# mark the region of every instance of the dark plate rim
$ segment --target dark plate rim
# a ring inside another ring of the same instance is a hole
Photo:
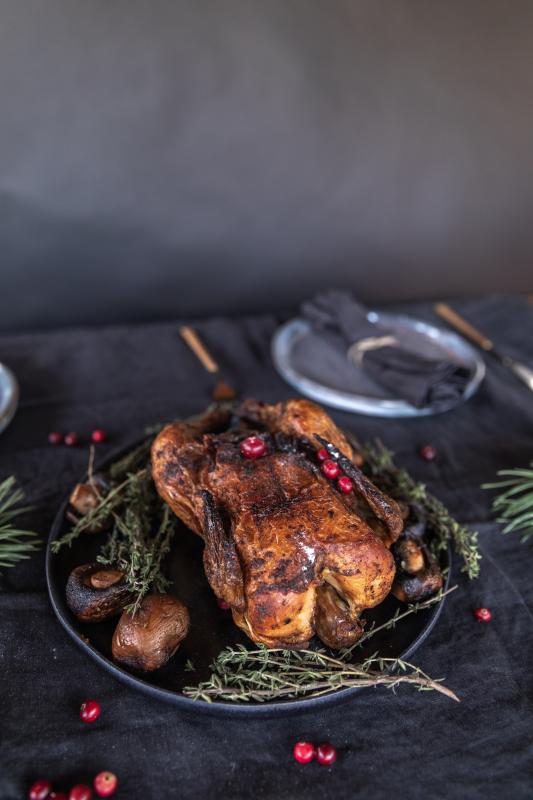
[[[194,700],[179,693],[153,685],[121,668],[107,658],[97,649],[83,640],[70,619],[71,614],[64,598],[64,594],[54,581],[52,575],[52,560],[54,556],[50,547],[62,528],[70,492],[61,504],[52,524],[47,543],[45,561],[47,588],[51,604],[55,614],[62,626],[79,647],[108,672],[123,683],[150,696],[175,705],[183,710],[216,716],[250,717],[250,715],[263,717],[288,715],[333,706],[344,702],[371,687],[355,687],[343,689],[327,695],[280,702],[253,703],[241,704],[226,702],[217,702],[209,703],[202,700]],[[440,616],[446,596],[432,609],[426,625],[399,658],[404,660],[410,657],[428,637]],[[130,444],[112,452],[98,464],[98,469],[103,469],[110,463],[126,453],[142,440],[138,439]],[[452,563],[451,550],[449,547],[447,552],[448,568],[444,588],[449,589]]]

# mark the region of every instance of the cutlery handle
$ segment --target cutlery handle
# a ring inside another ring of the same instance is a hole
[[[511,369],[514,373],[529,389],[533,391],[533,370],[520,362],[518,362],[511,358],[504,356],[501,361]]]
[[[493,342],[465,320],[447,304],[443,303],[436,303],[434,307],[435,312],[457,330],[471,340],[481,348],[486,351],[491,351],[493,348]]]
[[[213,373],[218,372],[219,368],[217,364],[212,357],[196,332],[190,326],[182,326],[179,330],[181,336],[208,372]]]

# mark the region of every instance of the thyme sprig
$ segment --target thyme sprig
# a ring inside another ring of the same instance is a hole
[[[112,464],[109,470],[109,475],[112,480],[121,481],[125,479],[129,474],[133,473],[148,462],[152,443],[155,435],[148,435],[145,440],[128,452],[121,458]]]
[[[215,661],[210,679],[194,687],[184,687],[183,694],[191,699],[209,702],[216,700],[226,700],[236,702],[260,702],[301,697],[316,697],[346,688],[376,686],[382,685],[394,691],[402,682],[414,685],[421,690],[435,690],[459,702],[458,697],[438,680],[432,679],[419,668],[401,659],[373,656],[357,664],[350,663],[339,657],[334,657],[321,650],[316,651],[306,650],[295,651],[262,647],[252,650],[240,646],[224,648]]]
[[[497,516],[497,521],[504,525],[502,533],[521,532],[520,541],[525,543],[533,534],[533,462],[531,462],[530,469],[524,468],[507,469],[501,470],[496,474],[504,480],[485,484],[481,488],[501,490],[499,494],[495,497],[492,503],[492,510]]]
[[[393,454],[380,442],[372,442],[360,446],[365,461],[364,468],[377,485],[397,499],[420,506],[424,512],[432,535],[429,544],[435,553],[446,549],[451,540],[455,550],[463,561],[462,571],[471,579],[478,577],[479,573],[481,555],[478,548],[478,533],[467,528],[454,519],[444,505],[428,491],[424,484],[413,479],[406,470],[398,468],[393,461]]]
[[[117,520],[117,526],[96,560],[105,565],[113,565],[124,572],[128,586],[136,598],[126,609],[132,613],[136,613],[143,598],[150,591],[163,592],[169,587],[169,581],[163,576],[162,563],[170,548],[172,537],[175,531],[174,522],[169,507],[162,509],[162,519],[154,536],[146,536],[146,529],[139,528],[136,521],[129,527],[127,523],[120,519]]]
[[[135,599],[127,609],[133,613],[137,611],[144,596],[150,591],[162,592],[170,585],[163,573],[163,561],[170,548],[173,535],[176,529],[175,518],[170,509],[161,499],[157,493],[151,477],[150,462],[150,449],[155,433],[151,431],[149,436],[139,445],[113,464],[109,470],[109,478],[115,482],[106,495],[101,494],[98,485],[94,480],[91,457],[89,464],[88,479],[100,498],[98,505],[74,524],[72,528],[52,544],[53,553],[65,546],[70,546],[83,533],[93,530],[105,521],[109,521],[109,532],[97,558],[97,562],[117,568],[124,573],[126,582]]]
[[[264,701],[288,698],[321,696],[344,688],[382,685],[394,689],[401,683],[413,684],[421,690],[434,689],[458,701],[458,698],[438,680],[433,680],[418,668],[400,659],[386,658],[375,655],[359,663],[352,663],[350,659],[354,650],[381,630],[395,627],[401,619],[427,609],[436,604],[458,587],[454,586],[423,602],[412,604],[403,612],[398,609],[391,619],[381,625],[370,628],[352,647],[343,649],[334,657],[324,649],[296,651],[260,646],[255,650],[249,650],[242,645],[224,648],[214,661],[210,678],[195,686],[184,687],[183,693],[192,699],[210,702],[214,700],[226,700],[235,702]]]
[[[350,647],[340,651],[344,658],[351,654],[355,648],[359,647],[378,632],[382,630],[387,630],[394,629],[399,621],[412,614],[418,613],[440,603],[442,599],[456,590],[459,586],[455,585],[446,590],[444,589],[439,590],[436,594],[427,600],[415,603],[409,604],[406,609],[402,611],[398,608],[390,619],[378,626],[372,624],[358,640]]]
[[[28,507],[21,507],[20,503],[24,500],[24,494],[21,488],[17,486],[15,476],[11,476],[0,482],[0,568],[7,568],[12,567],[20,561],[29,558],[34,550],[38,549],[40,540],[38,534],[34,532],[18,528],[14,522],[16,518],[28,511]]]
[[[137,481],[140,476],[139,472],[130,475],[121,483],[113,488],[102,498],[100,503],[77,521],[70,530],[65,533],[61,538],[55,540],[52,544],[52,552],[56,553],[65,546],[70,546],[81,534],[98,528],[98,526],[107,520],[112,512],[115,512],[123,503],[127,493],[128,486]],[[142,474],[147,470],[141,470]]]

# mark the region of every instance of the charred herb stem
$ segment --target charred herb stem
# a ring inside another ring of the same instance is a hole
[[[290,651],[279,649],[261,648],[254,650],[239,647],[223,649],[214,663],[211,678],[195,687],[186,687],[183,691],[186,696],[208,702],[215,700],[230,700],[235,702],[264,701],[305,696],[314,697],[333,692],[343,688],[378,686],[382,685],[394,689],[403,683],[411,684],[422,690],[435,690],[458,702],[457,696],[450,690],[415,666],[400,659],[372,657],[356,665],[328,655],[322,651]]]

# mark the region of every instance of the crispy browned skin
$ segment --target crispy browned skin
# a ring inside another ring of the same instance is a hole
[[[235,622],[254,640],[272,646],[305,647],[316,632],[329,647],[349,646],[361,635],[360,611],[377,605],[389,593],[395,573],[394,562],[386,544],[395,539],[403,526],[397,505],[371,485],[371,505],[386,508],[394,532],[378,521],[364,496],[365,488],[353,495],[342,495],[319,471],[312,453],[320,446],[315,439],[316,433],[339,449],[350,460],[354,455],[350,445],[321,407],[305,400],[294,400],[271,406],[249,401],[240,410],[241,417],[266,439],[267,454],[256,460],[244,459],[238,446],[250,429],[209,433],[222,422],[212,416],[191,425],[179,422],[168,426],[157,436],[152,449],[153,476],[159,493],[186,524],[205,539],[204,562],[207,577],[216,594],[230,604]],[[280,435],[284,442],[304,443],[304,448],[281,448]],[[310,454],[305,448],[305,441],[314,447]],[[365,504],[365,515],[357,510]]]

